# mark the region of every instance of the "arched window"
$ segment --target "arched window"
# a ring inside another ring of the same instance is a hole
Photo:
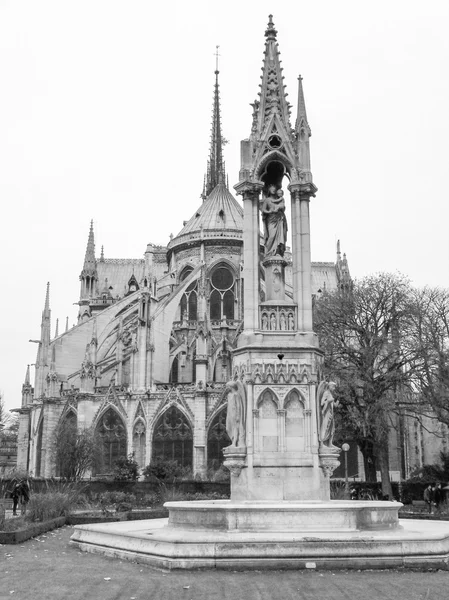
[[[228,355],[224,354],[220,354],[216,359],[214,367],[213,382],[225,382],[229,380],[230,376],[230,363]]]
[[[43,475],[42,468],[42,453],[43,431],[43,425],[44,419],[42,418],[39,425],[37,436],[36,451],[35,472],[35,476],[38,477]]]
[[[77,416],[73,410],[69,410],[59,424],[56,431],[55,442],[55,461],[56,472],[57,476],[71,478],[75,477],[75,472],[77,465],[76,451],[78,430],[77,425]]]
[[[96,435],[99,441],[99,445],[98,454],[94,470],[96,474],[105,474],[110,473],[114,470],[115,462],[120,458],[126,458],[127,452],[126,430],[122,420],[114,409],[109,408],[101,417],[96,427]]]
[[[175,406],[171,406],[158,420],[154,429],[152,449],[152,459],[176,460],[182,467],[191,467],[193,463],[193,435],[192,430],[184,414]]]
[[[225,406],[214,418],[208,430],[207,445],[207,462],[208,468],[217,469],[223,462],[224,458],[223,453],[223,449],[231,444],[231,441],[226,431],[226,417],[227,411]]]
[[[225,265],[219,265],[212,273],[210,279],[211,284],[210,305],[210,318],[213,320],[220,320],[224,318],[230,319],[234,319],[235,311],[235,299],[236,287],[235,278],[231,270]]]
[[[178,383],[178,369],[179,365],[178,356],[177,354],[173,360],[172,365],[170,371],[169,382],[172,383]]]
[[[180,320],[188,319],[189,320],[197,320],[197,279],[188,286],[188,287],[181,298],[180,305]],[[187,267],[182,273],[180,277],[180,282],[184,281],[190,274],[194,269],[191,267]]]
[[[134,459],[138,464],[140,468],[144,468],[146,465],[146,429],[145,425],[143,421],[139,420],[134,426],[133,431],[133,447]]]

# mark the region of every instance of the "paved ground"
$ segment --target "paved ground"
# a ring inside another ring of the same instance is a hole
[[[65,527],[19,545],[0,545],[0,599],[29,600],[148,600],[270,600],[274,599],[291,600],[349,600],[444,600],[449,597],[449,572],[373,571],[356,572],[350,571],[321,572],[297,571],[233,572],[220,571],[164,573],[139,564],[81,552],[68,544],[73,527]]]

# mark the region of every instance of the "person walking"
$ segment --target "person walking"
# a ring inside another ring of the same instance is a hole
[[[436,509],[437,510],[440,508],[445,499],[445,495],[440,482],[438,482],[435,487],[434,494],[434,501]]]
[[[427,487],[426,487],[424,491],[423,498],[426,504],[428,505],[429,513],[430,515],[432,512],[432,507],[434,504],[434,490],[435,488],[433,484],[429,483]]]

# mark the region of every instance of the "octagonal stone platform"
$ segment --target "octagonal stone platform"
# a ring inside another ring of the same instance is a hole
[[[449,569],[449,522],[432,522],[413,520],[397,521],[397,513],[400,503],[378,502],[279,503],[291,505],[282,507],[259,502],[256,507],[232,505],[230,501],[219,502],[169,503],[170,519],[163,519],[77,526],[70,542],[82,550],[145,563],[153,567],[165,569],[254,569],[269,568],[278,569],[397,568],[404,567]]]

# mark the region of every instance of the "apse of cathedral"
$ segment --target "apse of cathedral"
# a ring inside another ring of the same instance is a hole
[[[96,251],[94,230],[91,222],[81,275],[78,322],[74,327],[51,333],[50,288],[48,283],[43,311],[34,387],[28,369],[22,391],[19,440],[18,467],[27,469],[34,477],[59,475],[52,448],[56,430],[64,420],[77,424],[78,428],[92,427],[101,440],[101,449],[95,466],[89,476],[99,476],[111,473],[116,459],[133,454],[141,469],[157,458],[173,460],[201,475],[209,468],[217,468],[223,461],[223,448],[231,444],[226,432],[226,382],[233,377],[233,353],[244,327],[244,298],[243,211],[241,203],[230,190],[224,162],[220,112],[219,73],[217,65],[213,93],[213,117],[208,165],[200,205],[165,247],[148,243],[141,259],[108,258],[102,247],[99,257]],[[302,78],[299,77],[296,123],[290,125],[291,106],[287,101],[274,25],[270,19],[266,34],[262,82],[258,98],[253,104],[253,122],[247,146],[260,155],[287,152],[294,147],[299,154],[299,161],[310,170],[309,143],[311,132],[307,118]],[[338,242],[335,262],[312,263],[311,288],[313,296],[349,284],[350,278],[346,256],[342,257]],[[297,327],[295,311],[279,308],[260,313],[260,330],[286,331]],[[293,304],[292,254],[287,246],[281,250],[285,268],[284,291],[288,306]],[[258,241],[261,286],[257,303],[266,300],[264,235],[261,231]],[[275,167],[269,176],[279,188],[289,183]],[[301,364],[290,366],[300,374]]]

